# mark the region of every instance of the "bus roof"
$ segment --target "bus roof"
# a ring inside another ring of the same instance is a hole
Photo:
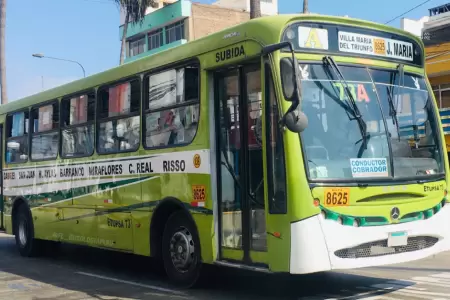
[[[184,60],[239,42],[250,39],[257,41],[262,45],[266,45],[279,42],[282,33],[285,27],[290,23],[296,21],[324,22],[361,27],[382,31],[395,33],[415,40],[423,49],[423,43],[419,38],[405,31],[385,25],[364,20],[346,17],[339,17],[315,14],[284,14],[258,18],[236,25],[176,47],[165,50],[152,55],[146,56],[131,62],[123,64],[102,72],[50,89],[0,106],[0,114],[18,110],[33,105],[83,91],[139,73],[147,71],[157,67]],[[235,32],[240,33],[229,39],[225,38],[226,35]]]

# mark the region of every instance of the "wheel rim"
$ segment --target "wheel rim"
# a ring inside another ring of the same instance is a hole
[[[27,224],[26,220],[21,220],[19,224],[19,240],[21,245],[24,246],[27,244]]]
[[[185,227],[181,228],[172,235],[170,242],[170,246],[169,250],[172,262],[176,270],[183,273],[188,271],[194,260],[195,245],[191,233]]]

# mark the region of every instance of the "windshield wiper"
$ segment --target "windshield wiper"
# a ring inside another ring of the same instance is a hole
[[[398,123],[397,112],[394,106],[393,99],[393,89],[392,87],[390,91],[388,87],[386,87],[387,91],[389,107],[389,115],[392,119],[393,120],[393,124],[396,125],[398,140],[400,140],[399,124]]]
[[[366,121],[365,123],[360,112],[358,108],[355,100],[341,71],[338,66],[334,60],[331,56],[324,56],[323,59],[324,63],[328,65],[334,72],[336,76],[339,80],[345,91],[350,102],[350,103],[347,102],[347,109],[353,117],[349,120],[357,120],[358,124],[361,134],[362,138],[362,142],[361,149],[367,149],[368,138]],[[360,152],[358,156],[360,156],[362,151],[358,151]]]
[[[400,140],[399,123],[398,124],[397,112],[395,107],[393,97],[394,99],[395,81],[395,80],[397,73],[393,73],[393,76],[391,73],[391,78],[390,82],[391,86],[390,87],[386,87],[387,91],[389,108],[390,108],[389,115],[392,119],[393,120],[393,124],[396,125],[398,140]],[[399,64],[397,68],[400,75],[400,80],[402,77],[403,69],[403,65]]]

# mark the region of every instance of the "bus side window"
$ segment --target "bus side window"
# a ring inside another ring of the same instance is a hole
[[[24,111],[16,112],[7,116],[6,123],[6,145],[5,158],[6,164],[15,163],[22,163],[28,161],[29,149],[28,137],[29,121],[29,110]]]
[[[199,68],[196,66],[187,66],[180,68],[167,70],[147,76],[144,80],[144,86],[146,98],[144,98],[144,147],[149,148],[169,147],[173,146],[190,144],[196,135],[199,118]]]
[[[279,110],[276,99],[270,66],[266,63],[265,68],[265,94],[266,116],[266,141],[267,153],[268,195],[269,213],[274,214],[283,214],[287,213],[286,191],[285,168],[285,161],[282,135],[278,126],[278,123],[280,119]]]
[[[59,103],[55,100],[53,103],[32,108],[31,113],[32,130],[31,151],[31,160],[43,160],[54,159],[58,156],[59,134]]]
[[[83,157],[92,155],[94,151],[94,138],[95,102],[95,93],[91,93],[79,95],[66,98],[61,101],[62,113],[61,128],[62,126],[61,157]]]
[[[141,91],[139,78],[106,87],[100,89],[98,94],[97,109],[98,120],[97,125],[97,152],[100,154],[106,154],[124,152],[136,151],[140,144],[140,107]]]

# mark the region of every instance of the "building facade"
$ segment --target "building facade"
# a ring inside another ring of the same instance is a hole
[[[126,48],[125,63],[186,43],[191,40],[197,39],[212,33],[240,23],[249,20],[249,0],[219,0],[212,4],[207,4],[193,3],[187,0],[159,0],[156,7],[149,7],[142,23],[133,24],[129,22],[126,35]],[[261,0],[261,11],[263,15],[272,15],[278,13],[277,4],[277,0]],[[120,38],[122,38],[125,16],[125,12],[121,9],[120,23]]]
[[[443,124],[448,152],[450,152],[450,3],[429,9],[429,15],[418,21],[410,20],[402,21],[402,29],[406,30],[417,35],[420,35],[425,46],[426,56],[426,71],[434,92],[435,98],[440,109],[441,122]]]

